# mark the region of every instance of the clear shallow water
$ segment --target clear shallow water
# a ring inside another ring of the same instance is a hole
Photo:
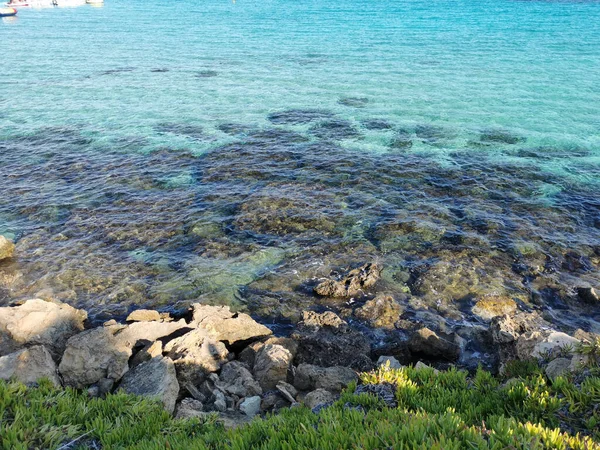
[[[195,299],[246,307],[264,317],[296,319],[299,309],[327,304],[310,293],[316,277],[374,258],[387,267],[378,289],[399,296],[407,292],[452,320],[459,320],[469,302],[487,293],[521,298],[524,306],[541,306],[574,326],[597,329],[593,314],[580,318],[574,287],[600,284],[600,113],[600,2],[477,1],[451,2],[268,1],[134,2],[111,0],[102,8],[21,9],[17,20],[0,22],[0,40],[11,43],[0,66],[0,231],[18,239],[19,259],[3,264],[3,301],[26,295],[53,295],[92,309],[93,314],[122,314],[133,305],[180,309]]]

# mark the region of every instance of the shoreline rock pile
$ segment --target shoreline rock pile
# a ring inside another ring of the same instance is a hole
[[[57,301],[29,299],[16,306],[0,307],[0,379],[16,379],[30,385],[45,376],[56,385],[84,389],[92,396],[101,396],[118,390],[159,399],[167,411],[178,417],[202,416],[217,412],[226,426],[237,426],[257,415],[303,404],[317,410],[334,401],[344,388],[358,379],[358,374],[384,364],[394,368],[413,363],[443,368],[453,364],[471,369],[480,360],[472,347],[485,348],[501,372],[506,372],[512,360],[541,362],[548,378],[581,371],[591,360],[581,352],[581,343],[594,343],[599,336],[579,329],[572,336],[556,328],[537,312],[520,311],[512,299],[501,297],[486,298],[477,302],[473,309],[483,322],[475,327],[451,327],[431,319],[426,310],[416,317],[404,317],[404,306],[391,295],[379,295],[365,301],[345,320],[332,311],[305,311],[289,337],[274,336],[272,330],[246,314],[233,311],[228,307],[194,303],[186,317],[176,320],[168,314],[150,310],[137,310],[130,313],[124,324],[111,320],[90,329],[87,312]],[[350,297],[373,285],[382,270],[377,264],[367,264],[336,280],[326,280],[315,288],[322,295]]]

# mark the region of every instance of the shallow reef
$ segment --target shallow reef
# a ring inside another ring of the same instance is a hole
[[[392,295],[402,303],[408,318],[425,312],[448,326],[481,322],[469,308],[485,296],[510,297],[522,308],[539,310],[567,328],[600,331],[600,313],[582,300],[576,289],[600,286],[600,204],[594,183],[580,183],[530,162],[534,153],[562,159],[569,148],[534,149],[511,131],[493,129],[480,132],[480,141],[499,150],[495,152],[466,144],[468,148],[451,150],[444,161],[421,149],[454,141],[458,132],[434,124],[396,125],[380,118],[351,122],[322,109],[291,109],[270,113],[266,125],[223,122],[214,126],[228,141],[219,144],[205,125],[169,122],[155,124],[156,134],[178,135],[211,148],[200,154],[172,149],[138,152],[148,141],[133,136],[106,143],[73,127],[48,127],[0,141],[1,189],[11,194],[0,198],[0,213],[17,243],[16,257],[0,262],[0,301],[4,304],[26,296],[56,297],[89,309],[92,319],[124,314],[135,305],[183,311],[192,299],[229,303],[270,320],[295,321],[307,306],[346,311],[345,302],[318,297],[312,291],[318,280],[376,261],[383,266],[382,282],[353,302],[358,306],[380,294]],[[382,153],[363,152],[352,147],[366,133],[381,133],[392,148]]]

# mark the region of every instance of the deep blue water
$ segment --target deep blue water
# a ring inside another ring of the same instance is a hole
[[[576,286],[600,285],[600,2],[487,0],[479,1],[267,1],[184,0],[175,2],[107,0],[104,7],[21,9],[16,19],[0,21],[0,38],[4,44],[0,73],[0,231],[18,241],[19,258],[4,265],[3,301],[30,295],[55,296],[93,309],[93,313],[122,313],[134,305],[179,309],[196,299],[245,307],[265,317],[296,319],[299,310],[323,303],[310,292],[316,278],[368,260],[380,260],[387,269],[378,289],[399,296],[407,292],[454,320],[464,313],[459,304],[488,294],[509,295],[557,314],[577,307]],[[596,322],[575,315],[580,326],[597,329]]]

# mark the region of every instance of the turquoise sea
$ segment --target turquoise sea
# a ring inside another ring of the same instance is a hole
[[[600,1],[418,0],[262,0],[149,1],[106,0],[104,7],[21,9],[16,19],[1,20],[0,111],[0,232],[17,241],[18,257],[1,265],[0,303],[33,295],[55,297],[89,308],[98,319],[142,306],[179,310],[194,300],[230,304],[276,321],[295,321],[303,308],[351,308],[317,298],[311,293],[316,280],[368,261],[380,261],[385,269],[378,290],[405,299],[409,315],[431,307],[449,321],[468,320],[469,305],[481,296],[498,295],[519,299],[522,308],[538,308],[573,327],[600,330],[598,313],[582,313],[577,287],[600,286]]]

